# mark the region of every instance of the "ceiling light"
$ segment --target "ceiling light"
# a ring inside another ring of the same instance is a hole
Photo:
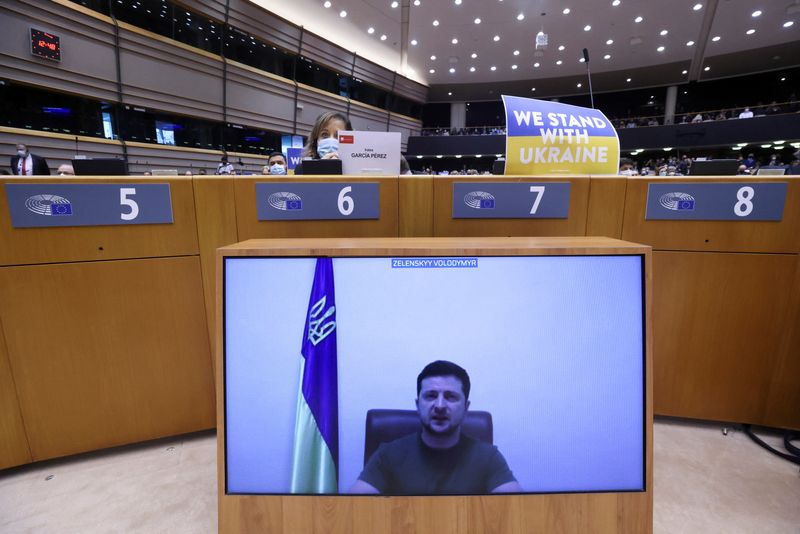
[[[643,21],[643,17],[641,16],[637,16],[634,20],[635,23],[639,23]]]
[[[760,10],[756,10],[750,15],[754,18],[755,18],[759,17],[762,13],[762,11]]]
[[[374,34],[375,30],[373,27],[369,27],[371,28],[368,28],[367,32],[369,33],[367,34]]]
[[[782,24],[784,28],[788,28],[792,26],[793,26],[794,22],[792,21],[788,21]]]
[[[416,157],[417,159],[421,159],[424,157],[421,155],[417,155]]]
[[[433,55],[429,57],[431,58],[430,59],[433,61],[435,61],[437,57],[438,56]]]
[[[704,71],[708,72],[709,70],[710,72],[710,67],[708,66],[707,65],[704,69]]]
[[[459,154],[460,155],[455,155],[456,160],[457,159],[461,159],[463,156]]]
[[[533,87],[532,86],[531,91],[536,91],[536,89],[537,88]]]
[[[720,40],[722,38],[719,36],[714,36],[712,39],[713,42],[716,42]]]
[[[393,1],[391,4],[391,8],[394,9],[398,7],[399,5],[400,4],[396,1]]]
[[[689,40],[691,41],[687,41],[686,46],[689,47],[693,46],[695,43],[696,42]]]
[[[665,49],[665,47],[663,46],[659,46],[657,49],[658,52],[663,52]]]
[[[384,34],[380,36],[380,40],[383,41],[385,41],[387,38],[388,37]]]
[[[345,18],[347,16],[347,12],[345,10],[341,10],[343,11],[340,11],[339,15],[341,18]]]
[[[331,3],[331,2],[326,0],[323,4],[324,7],[326,8],[330,8],[332,4]]]
[[[457,38],[453,38],[451,41],[451,43],[455,45],[456,44],[458,44],[458,40]]]
[[[700,3],[698,3],[694,5],[692,9],[695,11],[699,11],[704,6]]]
[[[779,80],[782,82],[786,80],[786,79],[787,78],[783,77]]]
[[[479,24],[481,23],[481,19],[479,18],[475,18],[474,20],[474,24]]]
[[[519,50],[514,50],[513,53],[514,56],[518,56],[520,54]]]
[[[443,157],[443,155],[436,155],[437,160],[438,159],[442,159]],[[448,96],[452,96],[452,93],[448,93]]]
[[[559,51],[563,51],[565,48],[565,46],[564,45],[560,45],[558,48]]]
[[[455,70],[457,70],[453,67],[452,66],[449,70],[450,73],[455,73]]]
[[[561,65],[563,63],[562,60],[557,60],[556,63],[556,65]]]
[[[578,61],[582,63],[586,62],[585,61],[585,58],[584,57],[580,57]]]
[[[511,66],[512,71],[513,70],[516,70],[518,67],[519,66],[515,64]]]
[[[413,46],[416,46],[418,43],[418,41],[414,39],[415,40],[411,40],[410,44]]]
[[[606,54],[604,57],[605,60],[611,59],[611,55],[610,54]]]
[[[577,88],[581,88],[582,87],[582,83],[577,83]]]
[[[479,57],[476,55],[478,54],[474,52],[471,54],[471,58],[475,59],[475,58]]]
[[[688,71],[686,70],[684,70],[680,73],[683,75],[689,74],[688,73]]]
[[[570,12],[570,8],[566,8],[561,12],[565,15],[568,15]]]
[[[469,71],[471,72],[475,72],[476,68],[473,66],[471,67],[470,67]]]
[[[490,69],[492,71],[496,71],[496,66],[491,66]]]
[[[435,69],[430,69],[429,72],[430,74],[434,74],[436,72]]]
[[[463,0],[454,0],[455,5],[461,5],[462,1]]]
[[[538,68],[540,67],[540,63],[538,62],[536,62],[533,64],[534,68]]]
[[[630,83],[632,79],[631,78],[627,78],[626,81],[626,82]]]
[[[496,42],[500,40],[500,36],[499,35],[495,35],[493,38],[494,41]]]
[[[763,144],[759,146],[762,148],[769,148],[773,145],[769,144]]]
[[[668,30],[664,29],[666,30],[661,30],[660,35],[662,36],[666,36],[668,34]]]
[[[416,6],[420,6],[421,5],[421,1],[419,0],[414,0],[413,4]]]
[[[582,29],[587,32],[591,30],[591,25],[587,25]]]
[[[756,30],[751,28],[752,29],[747,30],[746,33],[747,35],[751,35],[755,33]]]
[[[520,21],[524,20],[525,16],[523,13],[521,13],[517,15],[516,19],[519,21]]]
[[[614,39],[609,39],[606,41],[606,45],[612,45],[614,41],[612,40]]]
[[[433,26],[437,26],[439,25],[439,21],[437,20],[433,20],[432,23]]]
[[[611,4],[611,5],[615,7],[620,5],[621,1],[619,0],[613,0]]]
[[[482,156],[481,154],[477,154],[473,157],[477,158],[481,158]]]

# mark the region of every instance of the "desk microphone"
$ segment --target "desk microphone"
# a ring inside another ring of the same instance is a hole
[[[583,48],[583,55],[584,61],[586,65],[588,81],[589,85],[589,89],[591,104],[591,106],[594,110],[593,94],[590,71],[589,66],[589,56],[587,48]]]

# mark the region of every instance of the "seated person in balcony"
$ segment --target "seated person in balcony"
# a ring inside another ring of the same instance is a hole
[[[745,107],[743,111],[739,114],[739,118],[741,119],[748,118],[752,118],[753,116],[753,112],[748,108],[750,107]]]
[[[348,118],[341,113],[329,111],[330,112],[324,112],[318,116],[312,129],[302,153],[302,159],[339,159],[338,151],[339,147],[338,138],[338,132],[341,130],[352,130],[352,125]],[[302,165],[302,161],[295,167],[295,174],[303,174]]]
[[[703,115],[700,113],[699,113],[695,115],[691,122],[694,123],[698,123],[703,122]]]
[[[454,363],[440,360],[428,364],[418,376],[416,404],[423,430],[387,443],[381,444],[350,489],[350,493],[402,495],[515,493],[523,491],[497,447],[468,437],[461,432],[461,425],[469,406],[470,380],[466,371]]]

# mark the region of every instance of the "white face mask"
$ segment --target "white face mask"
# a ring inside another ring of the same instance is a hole
[[[27,153],[27,151],[25,150],[17,150],[17,154],[21,157],[26,157]]]
[[[634,171],[631,169],[620,170],[619,174],[625,176],[632,176],[634,175]]]
[[[319,139],[317,143],[317,152],[320,158],[323,158],[327,154],[333,152],[338,152],[339,144],[338,139],[333,137],[328,137],[330,138]]]
[[[284,165],[278,163],[272,164],[269,169],[269,174],[274,175],[284,175],[286,174],[286,170]]]

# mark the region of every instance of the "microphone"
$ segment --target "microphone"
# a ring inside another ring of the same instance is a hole
[[[594,110],[593,92],[592,87],[590,70],[589,65],[589,54],[587,48],[583,48],[582,52],[583,54],[584,61],[586,65],[589,88],[591,106]]]

